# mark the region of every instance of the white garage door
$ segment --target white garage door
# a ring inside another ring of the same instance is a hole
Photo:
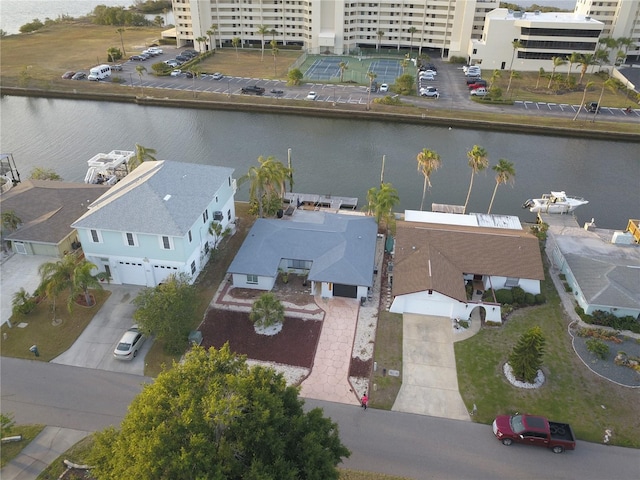
[[[178,271],[177,267],[161,265],[153,265],[153,268],[155,283],[157,285],[164,282],[169,275],[173,274],[177,275]]]
[[[122,261],[118,261],[118,265],[119,275],[121,283],[125,284],[140,285],[146,286],[146,275],[142,263]]]

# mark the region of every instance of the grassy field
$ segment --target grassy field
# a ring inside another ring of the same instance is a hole
[[[38,436],[45,426],[35,424],[37,425],[17,425],[13,427],[7,436],[13,436],[22,435],[22,440],[17,442],[3,443],[0,449],[0,468],[2,468],[6,465],[21,452],[23,448],[29,444],[32,440]]]

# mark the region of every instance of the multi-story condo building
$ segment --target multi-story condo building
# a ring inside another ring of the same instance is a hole
[[[572,13],[550,13],[511,11],[500,7],[487,15],[482,38],[478,40],[471,40],[469,44],[469,57],[471,63],[479,64],[488,71],[510,69],[521,71],[537,71],[541,68],[551,71],[554,57],[567,58],[573,53],[584,54],[595,54],[603,27],[603,23],[589,16]],[[514,41],[518,42],[516,49]]]
[[[499,0],[375,0],[361,1],[339,0],[173,0],[177,44],[181,46],[193,42],[195,48],[203,50],[231,44],[234,38],[239,38],[241,48],[258,47],[264,42],[276,41],[278,45],[298,45],[309,53],[349,54],[361,48],[395,50],[414,48],[421,53],[424,49],[447,58],[454,55],[466,56],[469,40],[481,37],[486,14],[499,6]],[[206,42],[195,40],[206,38]]]
[[[624,38],[630,38],[633,43],[626,48],[627,60],[640,60],[640,0],[576,0],[575,13],[590,16],[604,23],[604,28],[601,37],[610,37],[615,39]]]

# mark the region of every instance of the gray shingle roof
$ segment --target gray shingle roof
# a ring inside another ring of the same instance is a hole
[[[205,209],[222,185],[232,176],[234,169],[225,167],[167,161],[151,161],[143,163],[92,204],[90,210],[73,224],[77,228],[87,228],[159,235],[184,236],[197,218]]]
[[[5,236],[8,240],[54,244],[58,244],[74,230],[71,225],[75,220],[86,212],[89,204],[106,192],[110,187],[106,186],[56,181],[32,180],[25,180],[0,196],[0,208],[2,212],[13,211],[23,222],[17,230]]]
[[[257,219],[227,271],[233,274],[252,274],[262,276],[276,276],[281,259],[307,260],[313,262],[308,278],[313,281],[338,283],[352,285],[371,286],[375,256],[377,225],[372,217],[327,213],[329,212],[307,212],[297,211],[292,219]]]

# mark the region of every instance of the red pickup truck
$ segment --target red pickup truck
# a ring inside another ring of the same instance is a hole
[[[569,424],[552,422],[543,417],[531,415],[516,414],[512,416],[508,415],[498,416],[493,423],[493,431],[496,437],[505,445],[510,445],[514,442],[546,447],[550,449],[555,453],[561,453],[567,450],[574,450],[576,444],[573,432]]]

